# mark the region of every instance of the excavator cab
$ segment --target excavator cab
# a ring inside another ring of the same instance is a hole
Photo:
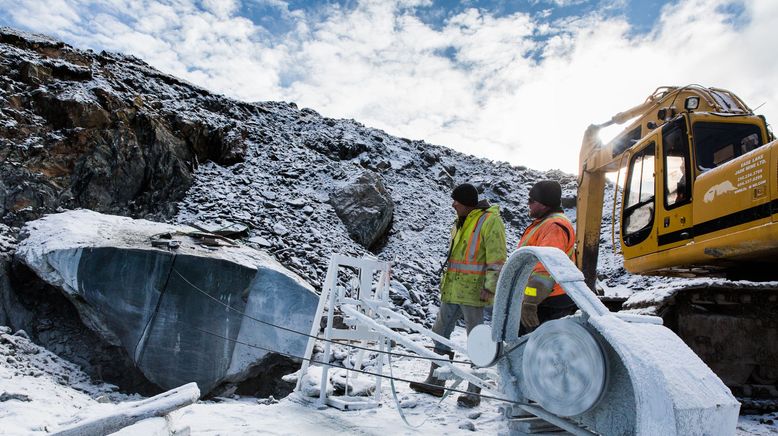
[[[608,122],[590,126],[584,134],[580,158],[576,229],[577,266],[582,270],[588,287],[596,291],[597,263],[601,236],[606,173],[622,172],[613,203],[622,205],[613,218],[626,271],[637,274],[682,277],[724,278],[728,280],[677,282],[660,295],[625,302],[627,308],[661,316],[665,325],[674,331],[738,396],[778,398],[778,274],[778,143],[763,117],[755,115],[735,94],[725,90],[692,85],[659,88],[643,103],[613,116]],[[615,139],[604,143],[597,134],[604,126],[631,122]]]
[[[625,180],[622,199],[620,237],[626,269],[635,272],[680,276],[718,275],[730,277],[747,269],[763,271],[768,267],[762,259],[767,255],[778,254],[778,245],[772,225],[771,191],[775,192],[775,182],[768,177],[769,163],[775,143],[766,148],[768,133],[763,118],[751,115],[725,117],[717,114],[684,112],[647,133],[627,151]],[[754,239],[766,241],[765,247],[754,247]]]

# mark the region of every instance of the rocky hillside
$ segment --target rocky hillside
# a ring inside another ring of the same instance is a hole
[[[159,72],[135,58],[121,55],[77,50],[63,43],[5,28],[0,31],[0,163],[2,170],[0,185],[0,218],[4,224],[17,226],[23,222],[59,208],[86,208],[119,214],[148,215],[163,218],[175,214],[175,205],[192,183],[194,171],[201,162],[211,161],[226,165],[240,161],[247,149],[246,132],[239,124],[262,110],[257,106],[225,100]]]
[[[68,345],[67,335],[53,334],[51,324],[62,324],[62,314],[55,313],[60,301],[30,274],[9,260],[22,223],[62,209],[86,208],[105,213],[196,225],[213,229],[239,224],[241,242],[269,253],[316,288],[320,288],[331,253],[374,256],[394,262],[394,299],[411,317],[430,324],[436,312],[438,273],[446,253],[448,229],[454,218],[449,191],[458,183],[473,182],[487,199],[500,205],[507,228],[509,247],[515,246],[520,231],[528,224],[526,203],[529,186],[542,178],[556,178],[563,184],[566,207],[573,207],[575,177],[557,172],[546,173],[472,157],[421,141],[399,138],[350,120],[325,118],[313,110],[282,102],[241,102],[217,95],[162,73],[134,57],[114,53],[83,51],[47,37],[0,28],[0,272],[0,323],[27,330],[32,339],[55,347],[73,360],[79,351]],[[104,355],[78,358],[83,367],[100,373]],[[100,349],[94,342],[80,337],[83,349]]]
[[[528,185],[544,177],[559,178],[572,196],[575,178],[561,173],[547,174],[464,155],[443,147],[393,136],[351,120],[327,119],[311,109],[298,109],[294,103],[265,102],[249,103],[228,99],[164,74],[134,57],[102,52],[81,51],[55,40],[6,28],[0,31],[0,168],[0,221],[13,227],[58,209],[87,208],[102,212],[180,222],[197,222],[220,226],[228,221],[246,224],[251,229],[245,243],[270,251],[283,263],[316,285],[322,278],[330,253],[371,254],[396,262],[397,278],[422,300],[433,286],[444,254],[447,228],[453,218],[449,194],[455,183],[474,182],[488,200],[501,205],[511,242],[528,222],[525,203]],[[383,206],[391,219],[387,229],[366,242],[357,236],[337,210],[349,188],[365,181],[383,184],[392,199]]]

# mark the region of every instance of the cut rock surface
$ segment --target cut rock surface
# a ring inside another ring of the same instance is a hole
[[[283,353],[295,356],[303,355],[307,337],[293,332],[306,332],[310,329],[318,298],[309,285],[265,254],[218,238],[210,238],[190,227],[169,225],[101,214],[86,210],[78,210],[48,216],[29,223],[21,230],[24,238],[15,255],[45,281],[58,288],[73,302],[85,324],[112,344],[122,346],[148,379],[166,390],[195,380],[204,394],[224,381],[237,382],[242,380],[271,353]],[[293,331],[280,330],[276,325]]]

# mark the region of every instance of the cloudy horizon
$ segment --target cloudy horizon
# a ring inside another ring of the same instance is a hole
[[[577,173],[579,143],[586,127],[640,103],[659,86],[696,83],[732,90],[769,120],[778,118],[776,80],[778,76],[778,58],[772,55],[771,23],[778,22],[778,2],[763,0],[616,1],[532,0],[528,2],[419,0],[290,1],[276,0],[58,0],[54,1],[0,0],[0,24],[56,37],[78,48],[115,51],[136,56],[158,69],[220,94],[246,101],[291,101],[332,118],[349,118],[397,136],[419,139],[474,155],[540,170],[556,169]]]

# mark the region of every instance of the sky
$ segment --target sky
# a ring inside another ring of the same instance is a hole
[[[640,103],[659,86],[695,84],[730,89],[770,121],[778,118],[778,59],[773,28],[778,21],[778,2],[771,0],[593,0],[342,0],[312,1],[288,0],[0,0],[0,25],[50,35],[82,49],[115,51],[135,55],[158,69],[228,97],[246,101],[290,101],[332,118],[351,118],[394,135],[450,147],[458,151],[539,170],[557,169],[576,174],[580,144],[585,128]]]

